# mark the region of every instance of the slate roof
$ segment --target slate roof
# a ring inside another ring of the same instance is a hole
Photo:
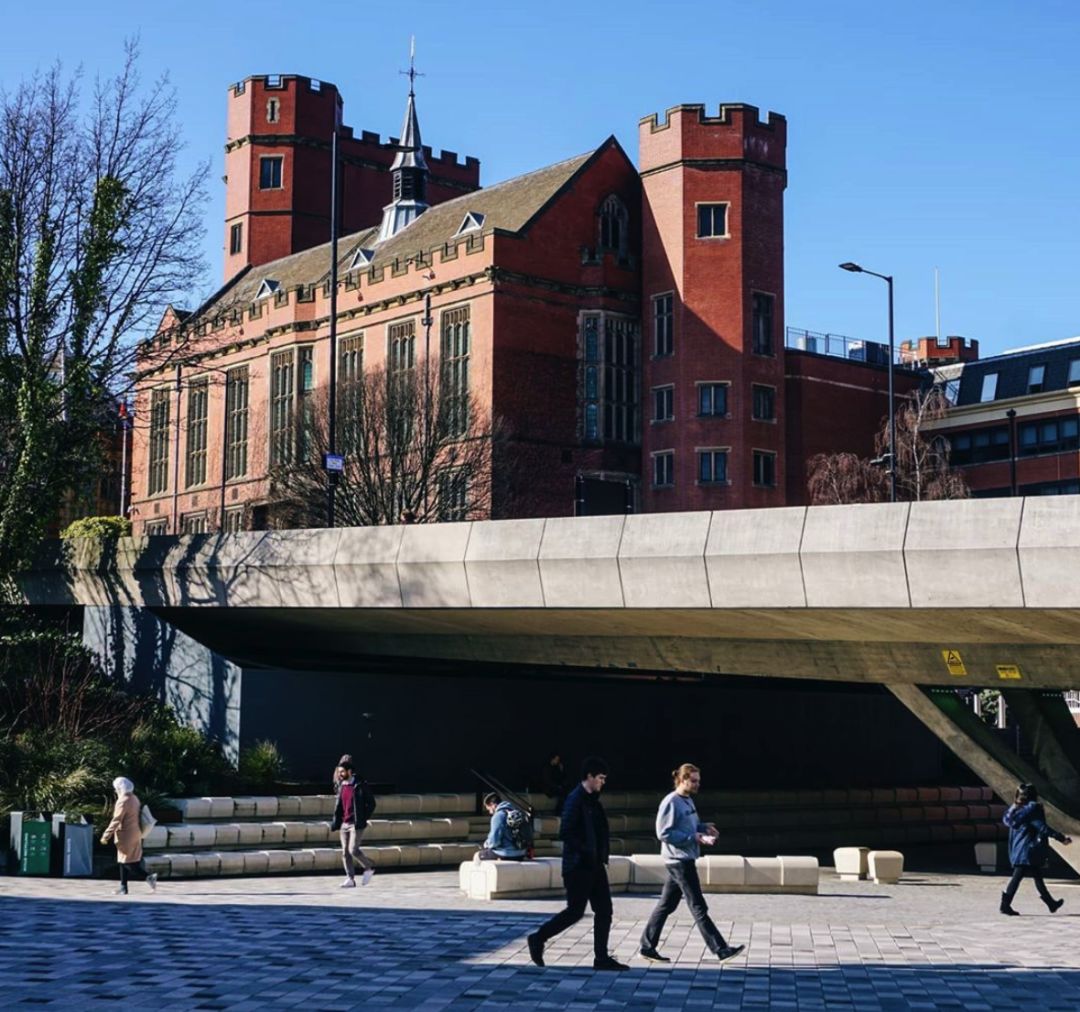
[[[998,373],[995,401],[1029,395],[1029,373],[1032,366],[1045,365],[1045,371],[1042,392],[1068,389],[1070,385],[1068,379],[1071,361],[1080,359],[1080,337],[1068,341],[1016,351],[966,364],[961,375],[957,406],[964,406],[982,403],[981,398],[984,377],[991,373]],[[1079,386],[1075,381],[1072,386]]]
[[[483,234],[496,229],[514,233],[521,232],[573,178],[592,159],[608,145],[617,142],[611,137],[600,148],[433,206],[407,227],[377,247],[378,224],[339,239],[339,276],[344,278],[357,248],[372,248],[375,254],[370,266],[377,267],[440,247],[455,235],[467,213],[474,212],[484,215]],[[250,269],[238,279],[233,279],[200,309],[200,315],[218,313],[253,301],[264,280],[271,279],[279,282],[282,290],[324,282],[329,276],[330,243],[321,245]]]

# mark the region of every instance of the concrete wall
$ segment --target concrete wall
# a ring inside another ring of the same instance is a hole
[[[241,717],[241,669],[144,609],[86,607],[83,616],[83,642],[97,655],[106,671],[120,676],[138,691],[150,694],[171,706],[181,720],[221,743],[226,756],[235,763],[240,745]]]
[[[241,742],[268,738],[278,743],[296,774],[323,780],[343,751],[355,755],[368,778],[417,790],[459,790],[471,784],[470,767],[486,769],[514,786],[534,785],[536,771],[550,750],[562,750],[571,770],[591,751],[603,755],[612,766],[611,788],[667,787],[669,770],[687,760],[703,767],[707,787],[758,788],[876,786],[978,781],[956,764],[933,735],[883,688],[721,678],[635,681],[512,676],[478,677],[465,668],[452,676],[245,669]]]

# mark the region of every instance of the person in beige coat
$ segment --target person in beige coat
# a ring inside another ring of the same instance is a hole
[[[126,777],[117,777],[112,785],[117,794],[117,798],[112,817],[101,838],[101,844],[108,844],[112,839],[115,843],[120,874],[120,887],[114,892],[127,895],[129,878],[133,877],[145,880],[152,891],[156,889],[157,875],[147,873],[143,859],[142,836],[140,825],[141,804],[134,792],[134,784]]]

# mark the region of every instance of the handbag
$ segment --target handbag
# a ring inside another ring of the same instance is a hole
[[[156,819],[147,805],[143,804],[140,807],[139,822],[140,836],[144,840],[158,823]]]

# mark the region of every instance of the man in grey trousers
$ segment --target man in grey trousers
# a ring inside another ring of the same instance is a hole
[[[710,917],[702,892],[695,862],[700,855],[700,845],[712,846],[715,842],[717,833],[715,825],[700,822],[693,799],[700,789],[701,777],[699,767],[685,763],[673,772],[674,790],[663,799],[659,807],[656,823],[656,834],[661,844],[667,876],[660,900],[650,917],[641,938],[640,955],[649,961],[671,962],[657,951],[661,934],[667,919],[684,897],[708,949],[721,960],[729,959],[743,950],[744,946],[729,946]]]

